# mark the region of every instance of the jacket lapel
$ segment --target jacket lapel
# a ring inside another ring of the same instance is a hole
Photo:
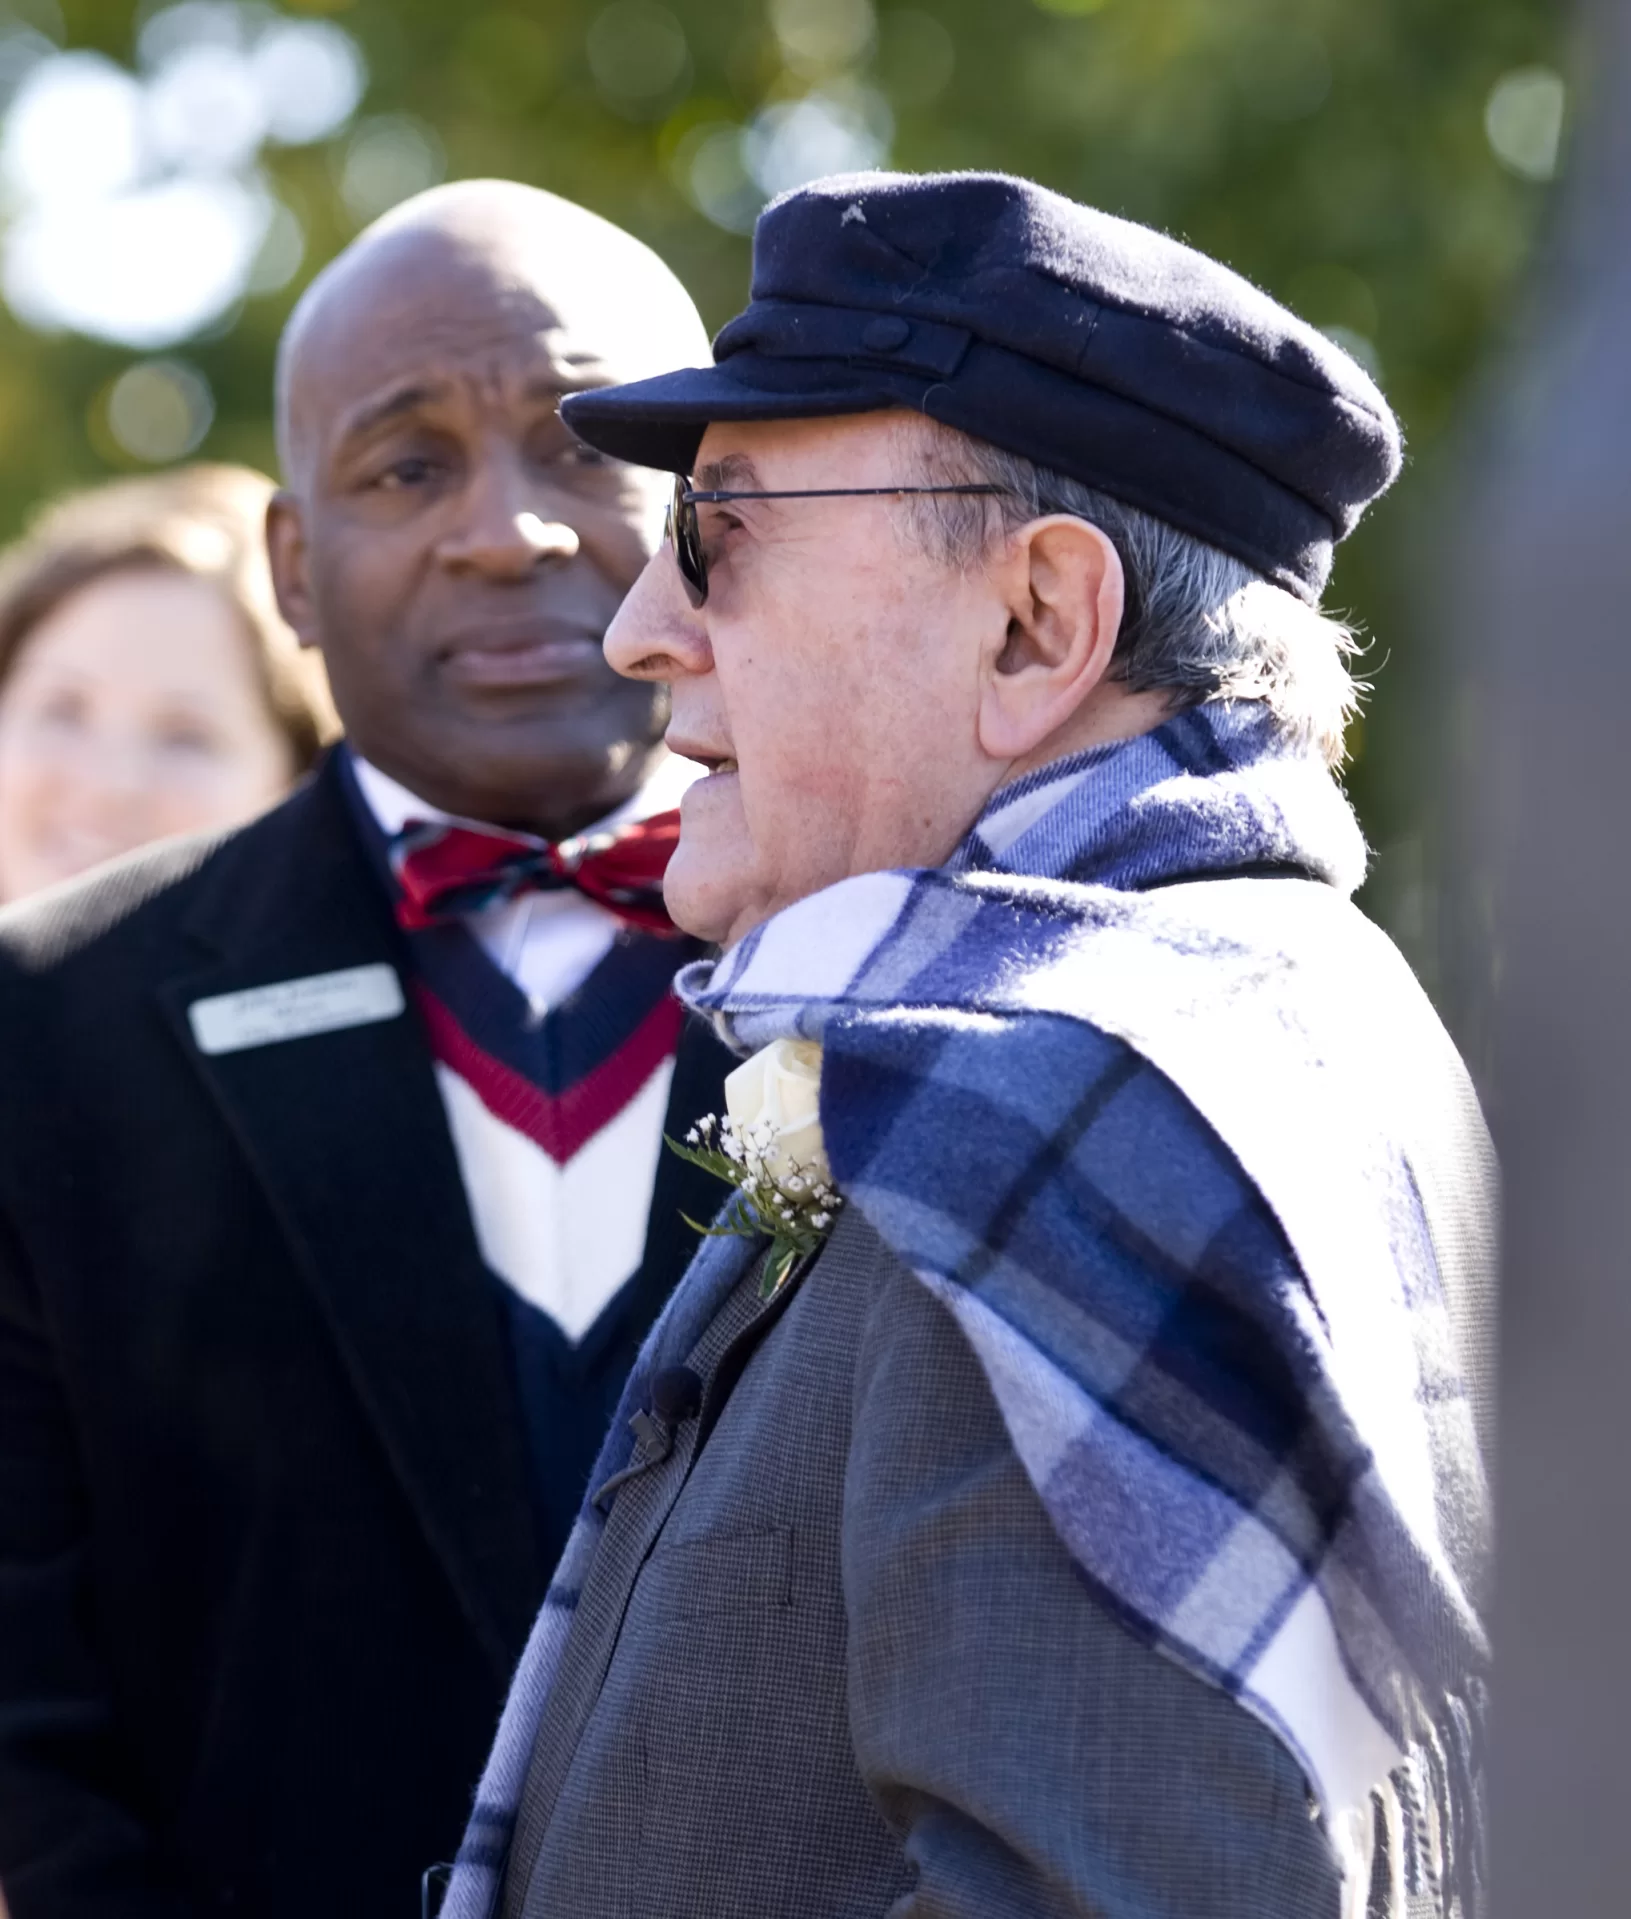
[[[402,974],[407,958],[383,891],[357,838],[332,759],[310,787],[228,848],[192,926],[202,962],[161,991],[172,1025],[264,1186],[303,1273],[319,1300],[362,1402],[477,1635],[500,1674],[507,1676],[532,1620],[544,1582],[516,1396],[491,1281],[482,1265],[424,1041],[411,1010],[363,1024],[212,1054],[199,1051],[187,1012],[199,1000],[385,961]]]
[[[636,1308],[645,1323],[652,1322],[683,1276],[699,1244],[699,1236],[684,1224],[687,1218],[704,1225],[715,1218],[730,1190],[712,1175],[688,1163],[663,1145],[660,1149],[641,1267],[633,1283],[637,1290]],[[724,1113],[723,1080],[738,1062],[703,1022],[688,1017],[679,1039],[664,1126],[664,1138],[680,1140],[702,1115]]]

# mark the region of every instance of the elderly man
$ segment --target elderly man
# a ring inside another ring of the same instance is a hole
[[[662,1153],[659,1140],[717,1104],[725,1053],[700,1027],[681,1040],[671,975],[697,948],[671,938],[656,889],[686,768],[663,749],[666,689],[617,678],[601,637],[660,536],[662,481],[589,453],[560,423],[561,394],[671,365],[704,341],[687,295],[650,251],[582,210],[523,186],[473,182],[418,198],[369,231],[311,286],[281,352],[280,417],[287,485],[270,518],[272,560],[286,616],[324,658],[349,739],[304,790],[243,831],[150,852],[0,920],[0,1875],[15,1918],[416,1913],[423,1869],[452,1852],[501,1699],[639,1339],[697,1243],[681,1219],[712,1204],[705,1176]]]
[[[1357,826],[1330,774],[1350,697],[1345,632],[1317,610],[1335,543],[1398,469],[1396,426],[1371,381],[1319,335],[1223,268],[1166,239],[1006,178],[829,180],[773,204],[757,229],[753,304],[718,338],[718,365],[570,399],[566,416],[592,446],[679,472],[670,551],[647,568],[607,640],[620,671],[674,683],[670,742],[713,768],[688,794],[667,896],[679,921],[729,950],[682,976],[682,991],[751,1059],[730,1080],[730,1125],[700,1126],[689,1149],[739,1188],[642,1355],[507,1708],[449,1898],[453,1918],[664,1913],[1179,1919],[1469,1911],[1476,1897],[1485,1495],[1472,1396],[1489,1237],[1488,1144],[1460,1062],[1395,952],[1347,903],[1364,861]]]

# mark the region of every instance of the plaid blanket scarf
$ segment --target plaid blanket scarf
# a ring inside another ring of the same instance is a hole
[[[718,961],[685,969],[681,995],[742,1052],[793,1035],[823,1041],[822,1126],[840,1190],[954,1315],[981,1362],[1015,1447],[1079,1572],[1132,1629],[1263,1719],[1299,1758],[1344,1870],[1346,1916],[1477,1912],[1482,1885],[1481,1781],[1488,1652],[1481,1616],[1489,1546],[1488,1494],[1448,1294],[1492,1263],[1493,1159],[1461,1064],[1395,949],[1348,904],[1365,852],[1348,804],[1318,759],[1286,747],[1263,708],[1214,703],[1149,734],[1054,764],[998,793],[945,869],[855,877],[781,912]],[[521,1661],[443,1910],[448,1919],[480,1919],[492,1909],[543,1704],[604,1519],[586,1504]],[[752,1241],[705,1240],[638,1362],[590,1484],[620,1469],[653,1372],[682,1359],[756,1255]]]

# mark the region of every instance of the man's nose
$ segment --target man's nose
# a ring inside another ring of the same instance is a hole
[[[707,630],[685,599],[671,552],[664,546],[652,557],[634,584],[607,631],[604,641],[605,658],[617,673],[632,679],[670,682],[683,675],[706,674],[713,665]]]
[[[438,544],[438,557],[449,569],[474,571],[492,579],[517,580],[529,577],[543,562],[573,559],[581,548],[577,530],[563,520],[540,516],[535,493],[518,484],[518,476],[495,475],[482,478],[470,491],[466,513]]]

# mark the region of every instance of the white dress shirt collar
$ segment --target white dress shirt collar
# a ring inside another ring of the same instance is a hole
[[[557,891],[535,892],[462,916],[464,924],[494,962],[527,997],[532,1019],[540,1020],[582,984],[613,944],[624,924],[615,914],[571,887]],[[385,836],[392,839],[410,820],[444,822],[457,817],[425,801],[347,747],[359,789]],[[651,816],[677,806],[684,791],[704,770],[694,762],[666,752],[649,778],[629,800],[586,830],[593,832]]]

